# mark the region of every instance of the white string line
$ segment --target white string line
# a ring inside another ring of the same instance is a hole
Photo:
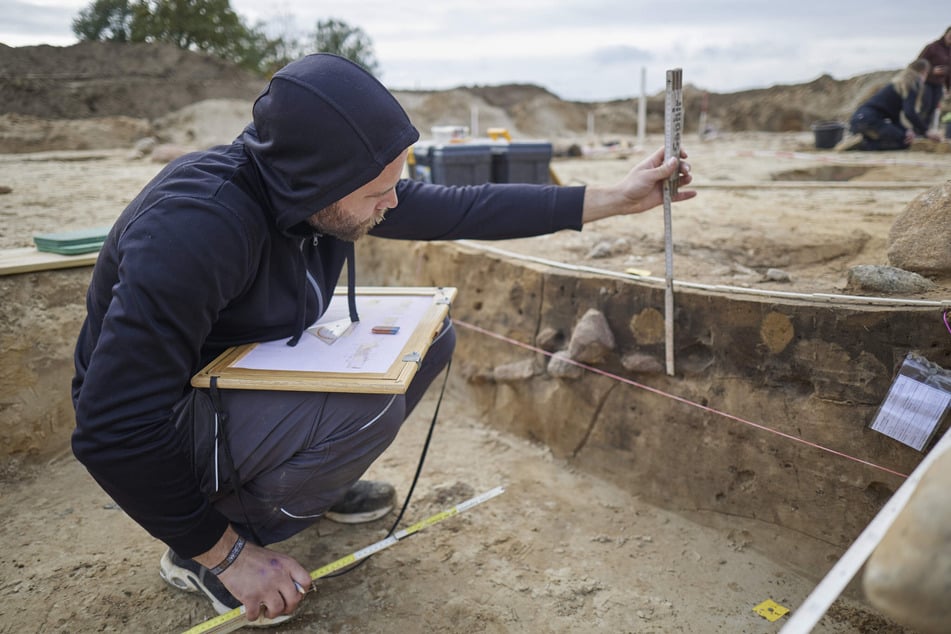
[[[951,299],[943,300],[918,300],[907,298],[884,298],[864,296],[823,293],[800,293],[748,288],[725,285],[715,285],[673,280],[674,287],[707,291],[717,293],[750,295],[772,299],[785,299],[807,301],[836,302],[846,304],[862,304],[869,305],[947,308],[951,307]],[[522,254],[468,240],[456,240],[457,244],[509,258],[577,272],[586,272],[638,282],[645,282],[649,286],[663,287],[666,279],[653,276],[643,276],[583,265],[571,264],[555,260]]]
[[[639,382],[568,358],[563,358],[562,361],[596,374],[652,393],[660,396],[758,429],[873,468],[906,479],[908,475],[889,468],[793,435],[740,417]],[[556,354],[456,318],[454,324],[467,329],[551,358]]]
[[[814,154],[803,152],[776,150],[741,150],[732,154],[737,157],[769,157],[816,161],[817,162],[844,165],[892,166],[899,165],[925,167],[947,167],[951,161],[930,161],[895,158],[891,159],[883,158],[870,158],[855,156],[846,156],[838,154],[818,156]]]

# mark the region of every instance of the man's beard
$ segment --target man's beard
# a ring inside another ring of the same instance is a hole
[[[353,242],[366,235],[372,227],[382,221],[384,212],[376,216],[372,216],[361,223],[356,223],[343,209],[339,203],[335,202],[310,217],[308,223],[320,233],[330,235],[342,240]]]

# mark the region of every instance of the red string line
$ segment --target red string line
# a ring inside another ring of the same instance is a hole
[[[946,309],[942,314],[942,318],[947,329],[948,329],[949,333],[951,333],[951,324],[949,324],[948,317],[947,318],[948,312]]]
[[[589,371],[673,400],[735,421],[811,447],[891,474],[906,479],[908,475],[888,468],[786,433],[695,402],[690,400],[608,372],[584,364],[562,356],[560,359]],[[479,327],[454,317],[453,323],[476,332],[552,358],[554,354],[541,349]]]

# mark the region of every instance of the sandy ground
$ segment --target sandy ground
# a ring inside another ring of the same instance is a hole
[[[402,525],[408,525],[500,485],[507,490],[500,496],[432,526],[378,554],[349,574],[320,582],[318,592],[303,603],[298,618],[273,630],[284,632],[615,632],[756,633],[778,632],[783,620],[771,624],[752,609],[767,598],[792,609],[803,601],[815,584],[748,549],[741,534],[721,534],[640,501],[637,496],[572,469],[543,448],[473,423],[466,416],[466,406],[449,395],[443,403],[426,465]],[[215,616],[207,601],[167,587],[158,575],[158,560],[164,548],[129,520],[95,484],[71,455],[64,454],[26,477],[4,483],[0,532],[0,632],[179,632]],[[324,521],[278,546],[313,570],[383,538],[394,517],[357,528]],[[411,481],[435,404],[434,397],[421,404],[394,444],[371,470],[371,476],[395,482],[404,495]],[[851,600],[839,600],[816,632],[899,632]]]
[[[476,424],[468,417],[465,403],[448,394],[424,472],[403,524],[411,523],[501,484],[505,494],[382,552],[352,573],[320,583],[319,594],[306,600],[297,619],[274,631],[383,632],[418,631],[487,632],[778,632],[783,621],[772,623],[752,612],[766,598],[795,609],[817,582],[778,566],[748,547],[741,534],[715,532],[640,501],[637,496],[572,469],[545,449]],[[677,279],[808,292],[835,292],[844,285],[846,269],[853,264],[884,264],[884,243],[892,221],[915,195],[947,178],[951,155],[908,153],[837,157],[864,169],[849,184],[829,185],[831,153],[812,153],[810,160],[777,152],[810,150],[811,134],[746,134],[688,143],[701,196],[676,208],[673,233]],[[11,465],[0,476],[0,592],[0,632],[175,632],[214,616],[205,600],[168,589],[156,573],[163,547],[134,525],[102,492],[67,452],[45,465]],[[0,197],[0,248],[31,246],[33,233],[108,225],[159,165],[126,159],[126,151],[0,155],[0,186],[12,189]],[[657,210],[641,217],[608,220],[575,233],[495,245],[525,253],[616,270],[635,267],[663,276],[663,214]],[[343,528],[325,521],[279,546],[313,569],[384,537],[388,522]],[[412,476],[435,401],[430,397],[408,423],[394,445],[372,469],[371,475],[392,480],[404,493]],[[607,156],[554,163],[554,169],[565,184],[611,182],[631,167],[632,158]],[[899,632],[865,606],[842,598],[819,625],[818,632]],[[764,281],[764,269],[775,266],[790,273],[789,282]],[[797,184],[774,179],[786,172],[786,178],[809,178]]]
[[[797,292],[841,292],[845,287],[847,270],[857,264],[887,264],[886,241],[892,222],[915,196],[946,180],[951,167],[951,153],[901,152],[841,154],[814,150],[812,133],[748,133],[728,133],[708,142],[685,138],[700,197],[677,206],[673,212],[674,278],[685,281]],[[32,246],[34,234],[109,225],[121,209],[162,166],[146,159],[129,160],[127,150],[0,155],[0,186],[12,190],[0,196],[0,248]],[[499,247],[534,256],[557,259],[614,271],[638,269],[661,278],[665,277],[665,241],[663,212],[656,210],[639,216],[608,219],[589,226],[582,232],[566,232],[541,238],[494,243]],[[593,145],[595,152],[585,159],[557,159],[551,165],[563,184],[604,184],[618,180],[648,151],[663,144],[663,137],[650,135],[643,151],[609,152]],[[766,279],[769,268],[786,273],[781,281]],[[945,297],[950,286],[942,284],[931,297]]]
[[[951,155],[921,152],[841,153],[814,150],[812,133],[767,134],[761,133],[734,133],[707,142],[685,139],[699,197],[674,206],[671,221],[674,279],[692,283],[743,287],[766,291],[840,293],[846,286],[848,268],[860,264],[887,265],[887,235],[894,221],[914,197],[948,179]],[[612,271],[639,269],[661,278],[665,276],[665,231],[663,213],[655,210],[642,215],[609,219],[587,226],[583,232],[563,232],[554,246],[547,238],[505,242],[503,248],[531,255],[567,261]],[[554,168],[565,183],[598,184],[621,178],[641,154],[635,152],[626,160],[606,158],[555,162]],[[940,286],[930,297],[947,297],[946,281],[936,280]],[[651,149],[662,143],[662,138],[649,138],[645,145]],[[765,274],[771,269],[782,273],[776,281]]]

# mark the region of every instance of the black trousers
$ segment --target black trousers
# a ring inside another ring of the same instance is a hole
[[[944,88],[942,84],[938,84],[926,82],[923,87],[921,110],[919,114],[923,123],[930,129],[932,126],[934,115],[942,99],[944,92]]]
[[[235,492],[228,458],[222,446],[195,458],[206,492],[216,507],[246,536],[256,535],[265,545],[286,539],[312,524],[354,484],[393,441],[401,426],[433,381],[448,364],[455,345],[455,332],[448,318],[428,351],[405,394],[324,393],[241,390],[218,390],[227,416],[225,432],[240,488]]]
[[[855,113],[850,121],[850,132],[861,134],[864,139],[858,149],[865,150],[900,150],[909,147],[905,140],[906,129],[891,119],[882,115],[879,111],[863,105]]]

